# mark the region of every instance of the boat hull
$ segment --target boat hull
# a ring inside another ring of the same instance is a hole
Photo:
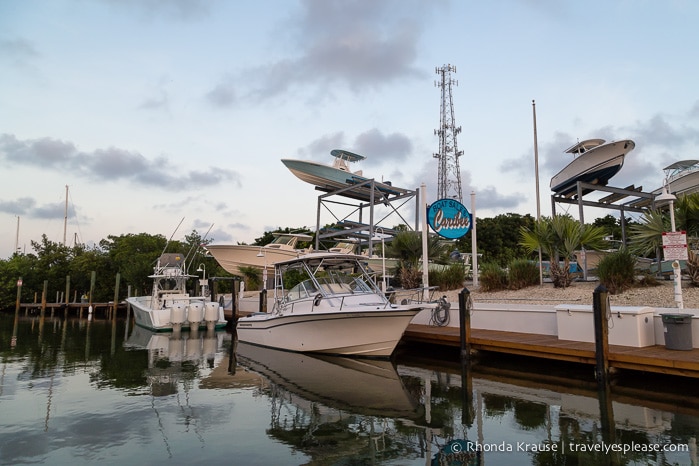
[[[290,351],[352,356],[377,357],[389,357],[402,337],[404,331],[409,323],[423,307],[408,307],[410,308],[342,311],[312,313],[278,316],[270,314],[256,314],[240,319],[237,325],[237,332],[239,340],[247,343]]]
[[[135,324],[146,329],[157,332],[171,332],[175,330],[185,330],[189,331],[194,330],[205,329],[212,326],[216,329],[224,328],[227,324],[223,312],[223,308],[218,308],[216,312],[215,320],[212,319],[208,322],[204,320],[195,325],[186,320],[187,314],[184,315],[185,319],[181,324],[175,325],[171,322],[171,308],[155,309],[151,308],[151,296],[143,297],[132,297],[125,300],[132,306]],[[198,301],[203,303],[203,299]]]
[[[277,249],[257,246],[243,245],[207,245],[206,249],[210,252],[217,262],[228,272],[234,275],[242,275],[240,267],[252,267],[259,270],[263,270],[265,266],[272,270],[274,262],[290,259],[298,256],[298,251],[291,249]],[[262,249],[263,254],[259,255]]]
[[[370,181],[370,179],[355,173],[315,162],[291,159],[282,159],[282,163],[298,178],[303,181],[316,186],[323,190],[329,191],[341,189],[356,184]],[[375,186],[379,191],[393,193],[396,189],[392,185],[375,181]]]
[[[577,181],[606,186],[609,180],[621,170],[626,156],[636,146],[632,140],[623,140],[598,146],[580,155],[576,158],[551,179],[550,186],[551,190],[558,195],[569,196],[577,194]],[[583,193],[584,195],[592,190],[586,189]]]

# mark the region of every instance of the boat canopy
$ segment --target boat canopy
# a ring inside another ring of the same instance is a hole
[[[331,155],[337,158],[350,162],[357,162],[365,159],[367,157],[347,151],[338,149],[331,150]]]
[[[577,143],[565,151],[565,153],[581,154],[605,143],[606,141],[603,139],[587,139],[589,140],[584,140]]]
[[[685,160],[676,162],[664,168],[663,170],[675,172],[676,171],[681,171],[690,168],[694,167],[695,165],[699,164],[699,160],[688,159],[690,160]]]

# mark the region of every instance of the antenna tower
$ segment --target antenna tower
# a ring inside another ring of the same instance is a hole
[[[435,69],[436,73],[440,76],[440,80],[435,82],[436,86],[441,88],[440,125],[434,134],[439,136],[439,152],[433,155],[438,161],[438,199],[451,198],[463,202],[459,162],[459,158],[464,152],[458,150],[457,136],[461,131],[461,127],[455,127],[454,110],[452,91],[452,84],[458,85],[458,81],[452,80],[451,73],[456,71],[456,66],[446,65]]]

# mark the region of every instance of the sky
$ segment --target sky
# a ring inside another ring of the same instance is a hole
[[[436,201],[438,136],[441,98],[436,68],[454,65],[452,97],[456,125],[463,128],[457,138],[464,204],[482,218],[508,213],[537,215],[533,104],[535,99],[541,215],[551,215],[550,178],[571,160],[564,151],[580,139],[635,140],[636,146],[609,185],[623,188],[633,183],[648,192],[661,186],[664,167],[677,160],[699,158],[699,62],[697,58],[699,3],[691,0],[569,0],[260,0],[253,2],[217,0],[0,0],[0,258],[9,258],[16,247],[27,254],[44,233],[51,242],[94,245],[111,235],[146,233],[181,239],[194,230],[213,243],[247,243],[278,227],[316,227],[318,190],[292,175],[279,160],[291,158],[332,163],[331,149],[345,149],[368,157],[355,167],[369,177],[413,190],[425,183],[428,202]],[[577,206],[561,205],[556,211],[577,215]],[[618,212],[593,210],[584,220]],[[332,222],[324,212],[321,224]]]

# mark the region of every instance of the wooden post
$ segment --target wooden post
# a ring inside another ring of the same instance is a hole
[[[16,315],[19,311],[21,302],[21,291],[23,282],[21,277],[18,278],[17,285],[16,306],[15,311]]]
[[[595,288],[593,295],[593,311],[594,323],[595,345],[596,363],[595,374],[598,384],[608,384],[609,370],[608,358],[609,354],[608,333],[608,317],[611,311],[608,299],[608,292],[605,286],[601,284]]]
[[[93,297],[96,279],[96,273],[97,272],[93,271],[91,272],[91,276],[90,289],[88,299],[89,307],[92,307],[93,301]]]
[[[118,271],[116,274],[116,281],[114,294],[114,298],[112,312],[112,319],[116,318],[118,302],[119,290],[120,278],[120,274]]]
[[[65,300],[64,302],[67,306],[69,304],[70,288],[70,283],[71,283],[70,279],[70,275],[67,275],[66,278]]]
[[[268,290],[264,289],[260,292],[260,295],[259,312],[263,312],[266,313],[267,311],[267,291]]]
[[[238,282],[234,280],[232,283],[232,298],[231,311],[232,321],[234,324],[237,323],[238,318],[237,293],[237,288]]]
[[[461,359],[470,359],[470,338],[471,334],[470,323],[470,314],[471,306],[470,291],[465,287],[459,294],[459,315],[460,333],[461,355]]]
[[[41,313],[40,315],[42,319],[45,317],[45,313],[47,301],[48,280],[44,280],[43,288],[41,300]]]

